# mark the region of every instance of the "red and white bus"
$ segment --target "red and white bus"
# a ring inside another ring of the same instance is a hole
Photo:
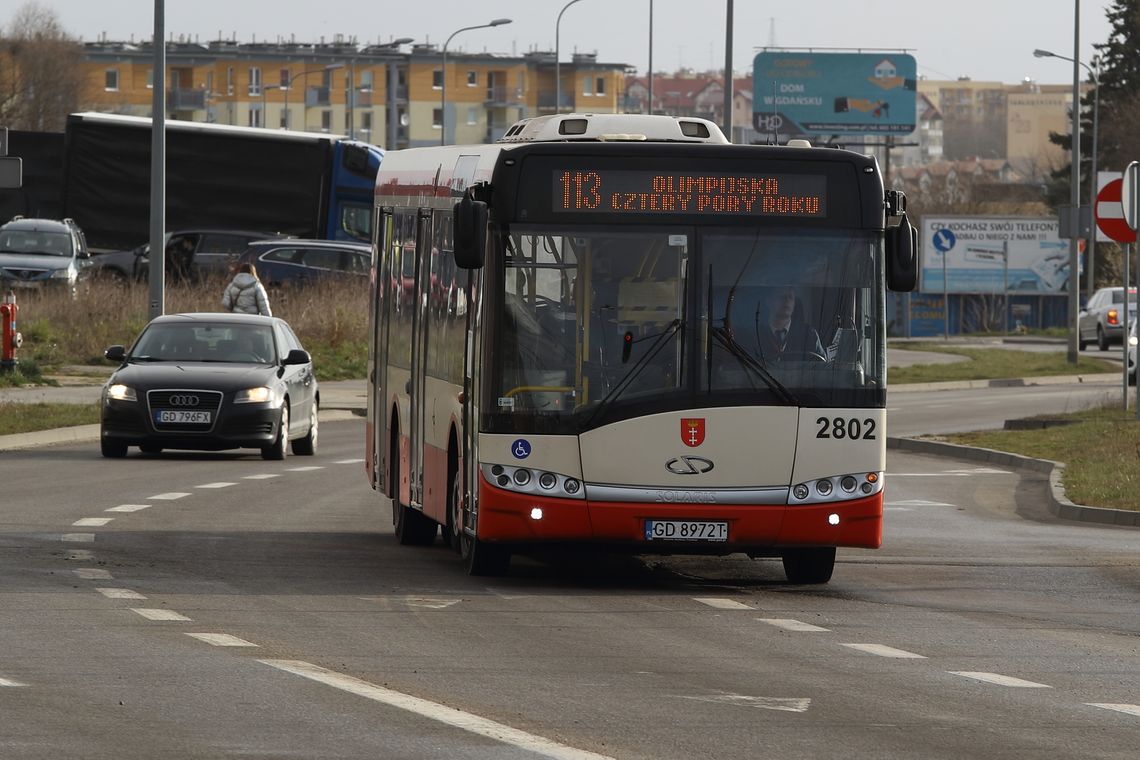
[[[702,553],[781,557],[789,581],[820,584],[831,578],[837,546],[875,548],[881,544],[885,455],[885,289],[908,290],[915,286],[914,237],[900,193],[886,192],[875,160],[852,152],[794,142],[787,146],[730,145],[711,121],[663,116],[568,114],[519,121],[497,144],[388,151],[378,174],[372,282],[366,470],[374,488],[392,498],[395,532],[401,544],[432,544],[439,528],[473,574],[504,573],[513,554],[546,544],[599,545],[635,553]]]

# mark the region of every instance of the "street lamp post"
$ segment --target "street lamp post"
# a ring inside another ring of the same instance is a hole
[[[560,11],[557,17],[556,24],[555,78],[556,80],[556,92],[555,113],[561,113],[561,89],[560,66],[560,22],[563,14],[568,8],[581,0],[570,0]]]
[[[462,32],[476,29],[494,27],[512,23],[512,19],[500,18],[484,24],[465,27],[458,29],[449,36],[442,47],[441,82],[441,112],[440,116],[441,136],[440,146],[446,145],[446,80],[447,48],[452,39],[458,34]]]
[[[303,77],[307,77],[308,74],[334,70],[343,68],[344,63],[333,63],[318,69],[304,70],[290,77],[287,83],[284,87],[277,85],[276,87],[285,91],[284,105],[285,121],[285,128],[289,129],[289,104],[288,106],[289,92],[293,83],[297,79]],[[302,128],[305,128],[303,123]]]
[[[1093,111],[1089,201],[1090,215],[1094,215],[1097,192],[1098,168],[1098,123],[1101,56],[1093,56],[1092,66],[1078,60],[1077,63],[1088,71],[1094,85],[1094,96]],[[1088,270],[1086,285],[1087,293],[1090,297],[1095,289],[1095,254],[1096,232],[1095,223],[1091,228],[1086,248],[1087,252]],[[1072,62],[1074,59],[1044,50],[1038,49],[1032,54],[1040,58],[1051,57]]]

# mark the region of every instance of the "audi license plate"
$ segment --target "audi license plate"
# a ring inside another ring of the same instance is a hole
[[[645,524],[645,540],[709,541],[728,541],[728,523],[721,521],[648,520],[647,520]]]
[[[211,422],[211,412],[207,411],[160,410],[155,412],[156,422],[164,424],[207,424]]]

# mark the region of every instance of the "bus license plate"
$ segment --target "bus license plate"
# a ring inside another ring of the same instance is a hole
[[[645,521],[645,540],[709,541],[728,541],[728,523],[715,521],[649,520]]]
[[[167,424],[207,424],[211,422],[211,412],[206,411],[160,410],[155,413],[157,422]]]

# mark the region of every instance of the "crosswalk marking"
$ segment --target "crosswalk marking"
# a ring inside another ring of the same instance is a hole
[[[793,619],[772,619],[758,618],[759,621],[777,627],[790,631],[805,632],[827,632],[829,629]]]
[[[991,684],[998,685],[1021,688],[1053,688],[1047,685],[1000,674],[985,672],[949,671],[952,674]]]
[[[104,510],[108,512],[127,513],[131,513],[149,508],[152,505],[146,504],[123,504]]]
[[[138,600],[147,599],[144,595],[129,589],[119,588],[96,588],[96,591],[111,599],[131,599]]]
[[[927,659],[922,655],[880,644],[848,643],[842,643],[839,645],[869,654],[882,657],[902,659]]]
[[[185,633],[191,637],[200,640],[213,646],[228,647],[257,647],[258,645],[229,634],[219,633]]]
[[[1140,705],[1112,703],[1085,703],[1091,706],[1106,709],[1138,717],[1140,717]]]
[[[156,621],[179,621],[190,622],[191,619],[171,610],[150,608],[131,608],[131,611],[149,620]]]
[[[80,568],[73,571],[76,576],[82,579],[89,580],[105,580],[113,578],[111,573],[105,569],[93,568]]]
[[[168,492],[147,497],[151,500],[177,500],[192,495],[190,492]]]
[[[694,601],[719,609],[726,609],[739,610],[739,609],[756,611],[754,608],[734,600],[723,598],[694,598]]]
[[[98,518],[93,517],[89,518],[83,518],[71,523],[75,527],[101,527],[110,523],[115,518]]]

